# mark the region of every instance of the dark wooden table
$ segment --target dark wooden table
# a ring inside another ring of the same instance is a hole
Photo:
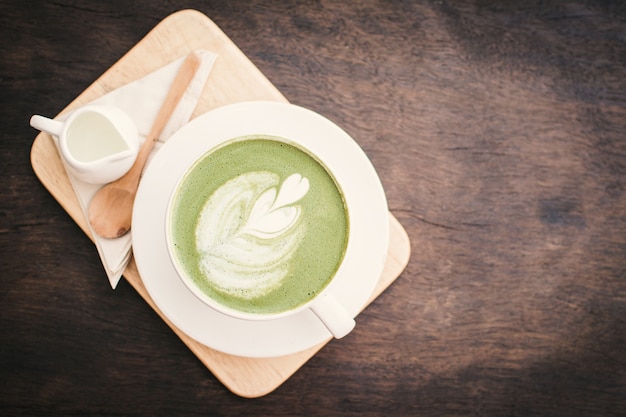
[[[2,112],[0,204],[0,333],[0,415],[222,415],[609,416],[626,415],[626,8],[623,1],[360,1],[356,2],[168,1],[2,1],[0,5]],[[361,144],[377,169],[386,189],[390,209],[407,230],[412,242],[412,259],[401,277],[359,317],[357,329],[342,341],[333,341],[273,393],[256,400],[242,399],[225,389],[124,280],[115,291],[110,288],[93,245],[34,176],[28,154],[37,132],[27,124],[31,113],[57,114],[167,15],[181,8],[198,8],[218,24],[290,101],[323,113],[341,125]]]

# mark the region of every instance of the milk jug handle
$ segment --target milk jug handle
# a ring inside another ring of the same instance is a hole
[[[41,131],[44,131],[50,134],[57,136],[61,134],[64,123],[51,119],[38,115],[33,115],[30,120],[30,125],[35,128]]]

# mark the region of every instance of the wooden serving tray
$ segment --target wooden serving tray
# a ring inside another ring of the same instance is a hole
[[[249,100],[265,100],[288,101],[277,89],[209,18],[197,11],[185,10],[173,14],[161,22],[142,40],[60,113],[65,113],[151,72],[196,49],[210,50],[218,56],[192,118],[222,105]],[[268,394],[284,382],[324,346],[331,338],[307,350],[283,357],[258,359],[233,356],[214,350],[195,341],[178,329],[161,313],[148,294],[138,273],[135,263],[132,258],[123,276],[172,329],[210,371],[232,392],[243,397],[258,397]],[[87,224],[51,137],[41,132],[35,139],[31,152],[31,163],[36,174],[42,183],[83,230],[89,235]],[[388,258],[380,282],[368,304],[390,285],[406,267],[410,254],[410,244],[407,234],[394,216],[390,214],[390,242]]]

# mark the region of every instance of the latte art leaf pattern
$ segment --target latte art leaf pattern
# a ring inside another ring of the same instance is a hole
[[[295,204],[305,196],[309,189],[309,181],[299,174],[292,174],[281,185],[279,175],[263,171],[242,174],[225,183],[210,196],[201,211],[196,230],[196,246],[200,256],[200,268],[211,284],[218,290],[233,296],[249,299],[265,295],[280,285],[289,272],[289,264],[306,231],[305,225],[301,222],[302,208]]]
[[[284,181],[278,194],[275,187],[266,190],[256,201],[252,209],[246,225],[242,230],[242,233],[248,233],[263,239],[270,239],[279,236],[283,233],[291,228],[299,219],[301,210],[300,206],[288,206],[300,200],[308,191],[309,187],[308,179],[302,177],[298,174],[293,174]]]

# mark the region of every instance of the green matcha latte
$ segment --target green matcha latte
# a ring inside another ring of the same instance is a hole
[[[254,314],[275,314],[293,309],[307,302],[328,285],[342,261],[347,244],[349,221],[343,197],[336,183],[323,166],[306,152],[282,139],[268,136],[255,136],[234,139],[205,154],[188,170],[175,192],[169,213],[170,243],[175,260],[182,272],[209,298],[231,309]]]

